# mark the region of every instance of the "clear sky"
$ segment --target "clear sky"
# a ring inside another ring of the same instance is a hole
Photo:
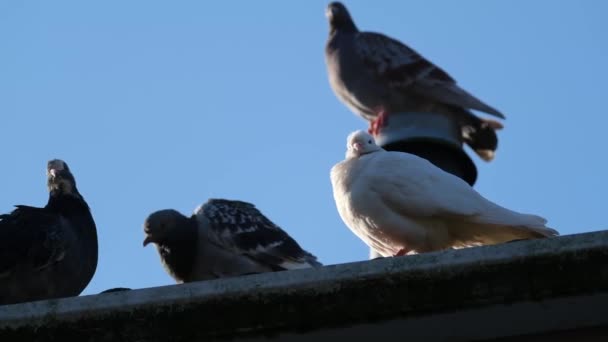
[[[325,1],[72,1],[0,1],[0,102],[2,167],[0,171],[0,212],[9,212],[14,204],[44,205],[47,201],[45,166],[50,158],[63,158],[70,166],[96,220],[100,246],[98,271],[83,295],[119,286],[139,288],[172,284],[153,246],[142,248],[142,223],[149,212],[171,207],[187,214],[211,196],[251,201],[326,265],[367,259],[369,249],[343,225],[332,198],[329,169],[344,156],[346,134],[368,125],[340,103],[329,88],[322,54],[329,27],[324,16]],[[403,41],[449,72],[463,87],[507,115],[495,161],[486,164],[467,149],[480,171],[475,189],[505,207],[545,216],[563,235],[605,229],[607,181],[606,145],[608,58],[608,2],[598,0],[476,1],[345,1],[360,29],[380,31]]]

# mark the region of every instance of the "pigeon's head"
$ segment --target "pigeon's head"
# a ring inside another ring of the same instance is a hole
[[[358,31],[350,15],[348,10],[345,5],[340,2],[335,1],[328,4],[326,8],[325,14],[329,22],[330,26],[332,32],[337,29],[341,29],[352,31]]]
[[[47,185],[50,193],[54,195],[67,195],[81,197],[77,189],[75,179],[68,166],[63,160],[58,159],[54,159],[47,162]]]
[[[367,132],[362,130],[358,130],[348,135],[347,142],[347,147],[346,158],[353,158],[357,157],[377,151],[382,150],[382,148],[377,145],[372,135]]]
[[[162,244],[166,242],[170,237],[175,228],[180,226],[183,222],[189,219],[177,211],[172,209],[166,209],[157,211],[149,215],[144,222],[144,232],[146,237],[143,242],[144,247],[151,243]]]

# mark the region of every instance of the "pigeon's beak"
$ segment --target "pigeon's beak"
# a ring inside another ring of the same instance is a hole
[[[50,174],[52,178],[56,178],[57,172],[57,170],[55,169],[51,169],[49,170],[49,174]]]
[[[362,149],[363,145],[363,144],[359,142],[355,142],[354,144],[353,142],[353,147],[355,151],[360,151]]]
[[[147,235],[143,242],[143,247],[145,247],[150,243],[154,242],[152,236],[148,235]]]

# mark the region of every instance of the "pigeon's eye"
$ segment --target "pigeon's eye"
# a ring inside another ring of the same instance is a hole
[[[372,139],[368,140],[368,144],[372,144],[372,140],[370,140]]]

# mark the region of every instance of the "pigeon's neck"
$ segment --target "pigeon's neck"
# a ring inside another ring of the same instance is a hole
[[[195,262],[198,245],[198,222],[193,218],[189,218],[181,222],[179,229],[175,229],[165,240],[157,244],[157,248],[162,260],[170,274],[178,280],[183,281],[189,277]]]
[[[345,20],[330,26],[330,35],[343,34],[353,34],[359,32],[358,28],[352,20]]]
[[[54,207],[58,204],[62,204],[63,205],[71,203],[83,202],[82,196],[78,192],[70,193],[66,193],[56,189],[52,189],[50,193],[49,198],[48,205]]]
[[[354,160],[370,155],[379,151],[380,150],[375,150],[369,151],[363,152],[365,153],[356,152],[349,150],[345,155],[346,159],[349,160]]]
[[[78,231],[96,238],[96,226],[88,205],[84,199],[80,196],[61,194],[60,195],[50,194],[46,208],[59,214],[70,221]]]
[[[46,207],[51,210],[58,213],[67,218],[72,218],[78,216],[83,216],[91,219],[89,221],[93,221],[91,216],[90,209],[87,203],[80,195],[64,194],[57,194],[51,193]]]

